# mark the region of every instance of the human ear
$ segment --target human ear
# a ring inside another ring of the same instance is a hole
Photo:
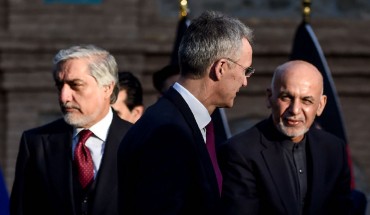
[[[321,115],[326,105],[327,100],[327,96],[325,95],[321,95],[321,96],[318,108],[316,112],[316,115],[319,116]]]
[[[144,111],[144,106],[140,105],[139,106],[135,106],[131,112],[132,117],[135,122],[143,115]]]
[[[105,85],[103,86],[103,90],[105,94],[106,96],[107,94],[107,98],[111,98],[110,97],[113,92],[115,84],[114,83],[114,82],[109,83],[111,84]]]
[[[221,80],[223,75],[224,75],[226,62],[224,59],[219,59],[221,60],[218,60],[214,63],[213,70],[210,70],[214,72],[214,76],[217,80]]]

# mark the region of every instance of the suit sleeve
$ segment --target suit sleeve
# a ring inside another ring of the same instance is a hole
[[[346,146],[344,142],[340,141],[337,145],[340,145],[340,150],[339,154],[341,155],[341,159],[339,159],[341,162],[341,170],[334,186],[333,192],[332,196],[330,200],[329,210],[334,214],[349,214],[353,204],[350,193],[351,188],[350,190],[351,177],[350,170],[348,162],[348,154],[346,150]]]
[[[24,207],[25,201],[24,203],[26,192],[25,192],[27,169],[28,163],[30,155],[25,135],[25,133],[23,133],[21,138],[16,164],[15,177],[14,181],[10,198],[10,214],[13,215],[21,215],[25,214],[24,211]]]
[[[219,152],[219,156],[220,166],[223,176],[223,183],[222,204],[223,214],[234,215],[249,215],[258,214],[259,208],[259,198],[258,196],[256,179],[253,167],[253,162],[246,160],[239,149],[235,148],[233,142],[227,142],[220,148]]]
[[[156,214],[180,214],[186,206],[187,198],[198,198],[196,191],[192,189],[194,181],[194,157],[197,156],[192,148],[192,138],[188,134],[184,133],[184,129],[177,126],[167,127],[168,126],[159,128],[148,135],[143,142],[136,143],[135,139],[140,138],[140,134],[135,133],[124,138],[124,144],[135,143],[123,149],[120,149],[123,154],[119,154],[121,161],[119,161],[119,173],[120,205],[120,210],[122,214],[132,213],[137,215]],[[145,205],[139,205],[137,204],[145,201]],[[188,195],[193,191],[195,195]]]

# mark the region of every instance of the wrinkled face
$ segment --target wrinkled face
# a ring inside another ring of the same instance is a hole
[[[268,90],[268,103],[272,110],[272,114],[275,125],[281,133],[289,137],[290,137],[293,142],[298,142],[303,139],[304,135],[312,125],[316,116],[320,116],[326,103],[326,96],[322,94],[322,80],[318,73],[318,71],[312,72],[312,68],[305,65],[299,65],[288,69],[276,78],[274,89],[271,91]]]
[[[135,118],[129,109],[126,104],[127,93],[126,90],[122,89],[124,90],[120,90],[118,95],[117,100],[112,106],[115,110],[119,116],[119,117],[132,123],[136,122],[136,120]]]
[[[243,44],[242,53],[239,60],[237,59],[231,59],[236,62],[232,62],[229,60],[225,59],[224,63],[222,67],[223,70],[221,83],[219,90],[220,96],[219,96],[222,102],[219,106],[229,108],[233,106],[236,95],[239,91],[241,87],[247,87],[247,78],[245,75],[245,68],[251,66],[252,62],[252,48],[250,44],[247,39],[243,39],[242,44]]]
[[[60,69],[57,74],[56,86],[58,90],[60,107],[66,122],[75,127],[79,127],[88,128],[100,120],[108,113],[110,106],[110,96],[114,86],[99,86],[95,78],[89,74],[88,59],[69,59],[60,66]]]

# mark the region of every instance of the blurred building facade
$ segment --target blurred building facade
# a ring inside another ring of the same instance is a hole
[[[0,0],[0,165],[5,176],[9,191],[13,182],[15,164],[21,133],[25,130],[48,122],[59,116],[59,108],[51,72],[52,59],[57,50],[76,44],[95,44],[111,51],[118,61],[120,69],[133,71],[140,79],[143,85],[145,106],[149,106],[158,99],[152,83],[152,74],[169,62],[179,16],[179,1],[173,0],[109,0],[96,4],[56,3],[47,3],[41,0]],[[337,89],[347,131],[352,158],[356,172],[357,186],[369,190],[370,180],[370,134],[368,125],[370,121],[370,2],[366,0],[328,0],[326,1],[312,1],[311,24],[327,59]],[[217,10],[238,17],[255,31],[253,66],[258,70],[248,81],[248,86],[239,93],[233,108],[226,111],[233,135],[250,126],[270,113],[265,106],[265,89],[269,82],[274,68],[289,58],[295,31],[302,19],[302,2],[295,0],[200,0],[188,2],[190,18],[197,16],[204,10]]]

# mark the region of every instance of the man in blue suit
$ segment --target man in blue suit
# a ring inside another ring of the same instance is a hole
[[[247,86],[247,78],[255,71],[251,67],[252,61],[251,30],[238,20],[216,12],[205,12],[191,23],[182,39],[179,50],[180,78],[156,103],[148,108],[143,115],[128,132],[120,146],[118,156],[119,213],[123,215],[161,215],[165,214],[180,215],[217,215],[220,197],[219,182],[210,155],[207,151],[206,144],[206,125],[210,122],[213,111],[218,107],[232,107],[236,95],[241,87]]]

